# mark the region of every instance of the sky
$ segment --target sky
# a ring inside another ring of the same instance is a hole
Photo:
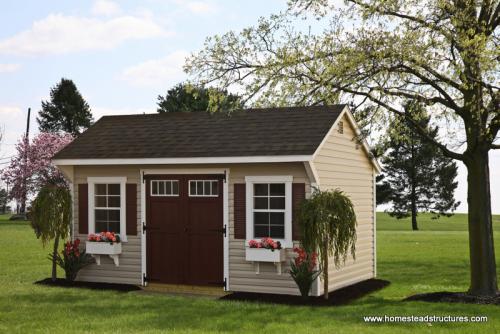
[[[170,87],[188,78],[182,71],[185,56],[202,49],[205,38],[213,35],[241,29],[255,24],[260,16],[266,16],[286,9],[286,0],[223,1],[219,0],[159,0],[123,1],[97,0],[92,1],[34,0],[30,1],[3,1],[0,17],[0,126],[5,136],[0,147],[0,169],[14,153],[15,144],[25,130],[27,107],[32,107],[31,131],[37,133],[36,113],[40,110],[41,100],[48,100],[50,89],[63,77],[72,79],[91,107],[95,121],[104,115],[155,112],[158,94],[164,95]],[[491,187],[493,213],[500,213],[500,149],[490,154]],[[466,213],[466,169],[459,163],[458,189],[455,197],[462,202],[457,211]]]

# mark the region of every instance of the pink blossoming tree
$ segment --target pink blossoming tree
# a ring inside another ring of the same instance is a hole
[[[0,174],[1,179],[8,183],[11,187],[9,197],[20,203],[24,202],[25,197],[36,194],[45,184],[52,184],[67,187],[67,182],[61,172],[51,165],[51,157],[74,139],[70,134],[46,133],[40,133],[29,143],[24,137],[20,139],[16,147],[17,153],[12,159],[9,165]]]

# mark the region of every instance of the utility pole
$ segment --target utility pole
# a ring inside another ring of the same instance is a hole
[[[27,120],[26,131],[24,141],[25,139],[25,145],[23,173],[23,182],[22,197],[22,201],[20,211],[21,214],[26,215],[26,211],[27,191],[27,168],[28,158],[29,142],[29,138],[30,120],[31,108],[28,108]]]

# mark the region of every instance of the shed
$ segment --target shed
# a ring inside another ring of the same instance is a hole
[[[259,109],[211,114],[202,112],[112,116],[104,116],[70,144],[55,155],[52,162],[69,178],[73,200],[73,238],[86,240],[89,233],[112,231],[120,234],[122,241],[118,248],[101,251],[92,249],[97,262],[81,270],[77,280],[144,285],[154,282],[173,285],[218,286],[228,291],[271,293],[299,295],[299,291],[287,271],[299,238],[295,211],[301,200],[309,196],[314,188],[343,190],[353,201],[358,221],[356,259],[350,259],[339,269],[331,268],[329,287],[333,290],[376,276],[375,197],[375,177],[380,168],[365,142],[358,137],[359,130],[348,107],[344,105]],[[268,236],[281,242],[283,250],[254,255],[247,242]],[[323,285],[318,278],[312,289],[311,295],[322,295]]]

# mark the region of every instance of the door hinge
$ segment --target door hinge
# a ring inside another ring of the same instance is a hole
[[[225,184],[227,181],[227,170],[224,170],[224,173],[223,180]]]
[[[223,236],[226,237],[227,232],[227,228],[226,224],[224,224],[223,229]]]
[[[223,284],[224,289],[226,292],[228,287],[227,286],[227,279],[228,278],[224,277]]]
[[[149,282],[149,278],[147,277],[145,273],[143,273],[143,283],[145,283]]]
[[[145,222],[142,222],[142,231],[144,234],[147,229]]]

